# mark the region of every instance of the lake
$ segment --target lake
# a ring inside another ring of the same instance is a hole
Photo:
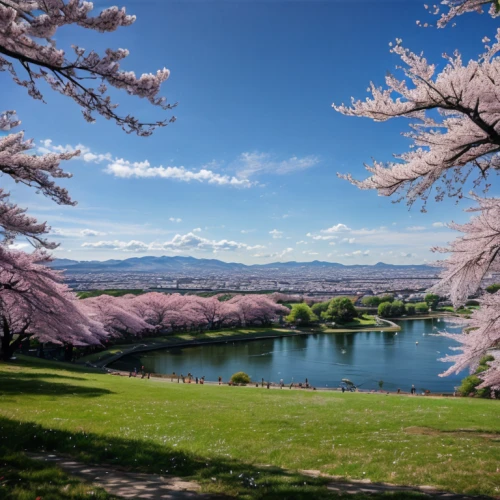
[[[318,334],[260,340],[253,340],[192,347],[165,349],[140,353],[134,356],[126,356],[113,364],[114,368],[128,370],[144,365],[147,372],[167,374],[176,373],[185,375],[189,372],[198,377],[205,376],[207,381],[216,381],[220,375],[226,382],[234,372],[243,371],[249,374],[254,381],[267,380],[278,382],[283,379],[286,384],[304,382],[307,377],[310,384],[319,388],[339,386],[342,378],[348,378],[362,389],[377,389],[379,380],[384,380],[384,389],[394,391],[399,388],[408,392],[413,383],[418,391],[427,389],[433,392],[452,392],[467,372],[444,378],[437,376],[450,365],[437,360],[450,352],[449,347],[457,343],[449,339],[428,334],[442,330],[459,333],[460,326],[439,319],[400,321],[401,332],[359,332],[347,334]]]

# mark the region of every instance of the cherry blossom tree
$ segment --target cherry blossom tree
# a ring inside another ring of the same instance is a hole
[[[99,344],[107,335],[101,323],[87,316],[82,304],[63,282],[62,274],[45,266],[50,259],[47,254],[40,250],[30,254],[18,251],[7,250],[0,244],[0,358],[7,361],[21,344],[32,337],[42,342],[48,341],[58,344],[86,345]]]
[[[284,316],[290,313],[289,309],[282,305],[276,303],[270,295],[252,294],[246,295],[238,295],[229,300],[227,303],[236,306],[239,319],[242,326],[263,325],[268,325],[279,316]]]
[[[390,50],[403,61],[402,76],[386,75],[386,88],[370,85],[371,96],[363,101],[352,99],[351,106],[333,105],[335,110],[348,116],[366,117],[378,122],[401,117],[411,119],[410,132],[403,134],[412,141],[409,151],[395,156],[395,160],[390,162],[374,162],[366,167],[371,176],[359,182],[349,174],[340,176],[361,189],[376,189],[381,196],[398,195],[398,201],[405,199],[410,206],[420,199],[423,203],[422,211],[426,212],[426,202],[431,195],[439,202],[446,196],[455,197],[458,201],[464,197],[464,185],[470,179],[476,189],[481,187],[485,193],[491,185],[490,176],[500,170],[500,28],[493,43],[485,36],[485,50],[478,59],[464,63],[458,50],[452,55],[443,54],[446,63],[440,72],[422,56],[403,47],[399,38]],[[449,227],[465,233],[447,248],[435,248],[439,252],[451,252],[451,258],[444,264],[443,279],[432,291],[449,294],[455,306],[463,304],[469,295],[476,292],[486,272],[498,268],[500,199],[479,197],[472,194],[479,206],[470,210],[480,213],[468,223],[461,225],[452,223]],[[497,320],[498,298],[487,297],[482,299],[481,311],[473,313],[470,327],[461,335],[452,337],[461,342],[461,354],[445,359],[455,363],[446,373],[458,372],[467,365],[473,370],[485,351],[500,346],[500,331]],[[441,15],[437,25],[443,27],[456,17],[467,12],[481,11],[488,4],[491,17],[499,16],[498,2],[471,0],[446,0],[442,2],[448,10]],[[488,372],[483,373],[484,386],[499,383],[498,356]],[[439,14],[439,9],[435,7],[433,14]]]
[[[83,307],[89,317],[102,324],[105,331],[111,336],[132,335],[138,335],[153,329],[152,325],[149,324],[137,314],[129,306],[130,299],[119,297],[114,297],[105,294],[95,297],[88,298],[82,300]]]

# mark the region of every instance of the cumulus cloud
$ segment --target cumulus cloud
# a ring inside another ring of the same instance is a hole
[[[328,234],[342,232],[351,231],[351,228],[350,228],[344,224],[338,223],[340,224],[335,225],[331,227],[320,231],[320,232],[324,234]]]
[[[278,229],[274,229],[271,231],[269,231],[269,234],[271,234],[273,239],[278,239],[282,238],[284,233],[281,231],[276,230]]]
[[[244,178],[248,178],[259,173],[272,173],[281,175],[304,170],[313,167],[319,163],[319,158],[315,156],[310,156],[300,157],[294,156],[285,160],[277,160],[267,153],[251,152],[243,152],[233,165],[237,172],[239,177]]]
[[[103,249],[118,250],[128,252],[163,251],[181,252],[186,251],[211,251],[215,253],[221,251],[226,251],[245,250],[252,251],[266,248],[261,245],[248,245],[248,244],[225,239],[221,240],[210,240],[192,232],[182,235],[178,234],[174,236],[172,240],[164,242],[159,242],[147,243],[135,240],[127,242],[118,240],[108,241],[101,241],[93,243],[87,242],[82,244],[83,248]]]
[[[343,238],[342,241],[344,243],[352,244],[355,243],[355,238]]]
[[[182,222],[182,219],[181,218],[177,218],[171,217],[170,216],[169,221],[176,223],[178,223]]]
[[[434,227],[440,228],[441,227],[446,227],[446,224],[442,222],[435,222],[431,225]]]
[[[123,159],[116,159],[107,165],[105,172],[121,178],[159,178],[175,180],[183,182],[205,182],[209,184],[214,184],[222,186],[245,187],[250,187],[255,184],[246,179],[227,175],[222,175],[205,168],[198,170],[189,170],[182,166],[161,166],[154,167],[146,160],[139,162],[133,162]]]
[[[303,240],[296,242],[296,245],[306,245],[309,243],[306,241]]]

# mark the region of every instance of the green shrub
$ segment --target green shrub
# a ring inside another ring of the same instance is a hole
[[[429,309],[429,307],[427,303],[425,302],[421,302],[416,304],[415,305],[415,309],[417,313],[428,313]]]
[[[307,304],[303,303],[299,303],[297,304],[293,304],[291,310],[290,314],[285,318],[287,322],[294,323],[298,323],[301,325],[307,325],[314,321],[318,321],[318,318]]]
[[[247,384],[251,382],[249,375],[244,372],[238,372],[234,374],[231,377],[230,381],[234,384]]]
[[[347,297],[338,297],[333,299],[329,302],[328,307],[326,311],[321,314],[322,318],[329,321],[333,321],[339,323],[346,323],[350,322],[357,317],[358,313],[351,300]]]

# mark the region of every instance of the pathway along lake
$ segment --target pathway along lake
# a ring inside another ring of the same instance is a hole
[[[347,334],[317,334],[260,340],[232,342],[192,347],[164,349],[126,356],[113,364],[113,368],[129,371],[144,365],[147,372],[166,374],[174,373],[187,375],[189,371],[195,377],[205,376],[207,381],[216,381],[220,375],[225,383],[234,372],[243,371],[249,374],[253,381],[269,380],[276,383],[283,379],[286,384],[304,382],[307,377],[310,384],[319,388],[339,387],[342,378],[348,378],[363,389],[378,389],[378,381],[384,380],[384,390],[395,391],[399,388],[404,391],[409,391],[413,383],[419,392],[427,389],[433,392],[453,392],[467,372],[443,378],[437,376],[450,365],[437,359],[453,352],[448,347],[458,344],[451,339],[430,335],[440,330],[459,332],[460,327],[443,319],[400,321],[401,332],[359,332]]]

